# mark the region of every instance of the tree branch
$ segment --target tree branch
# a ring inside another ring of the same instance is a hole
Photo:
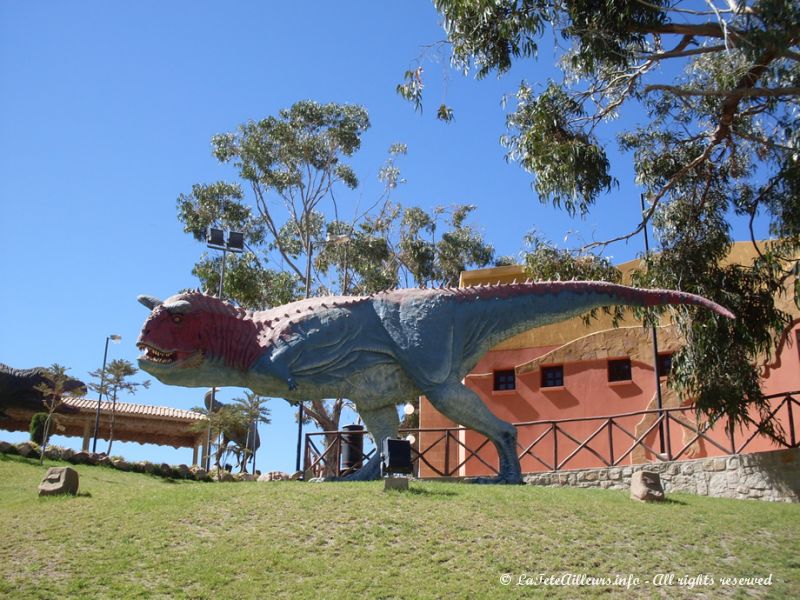
[[[727,49],[725,45],[716,45],[712,46],[706,46],[688,50],[674,50],[662,53],[648,55],[644,55],[648,60],[659,61],[665,59],[691,56],[722,51]],[[685,36],[692,40],[693,36]]]
[[[666,91],[679,96],[694,96],[717,97],[735,98],[740,99],[746,97],[768,97],[791,96],[800,95],[800,87],[766,88],[759,88],[751,87],[725,91],[717,90],[707,90],[692,88],[680,88],[682,87],[663,84],[653,84],[645,87],[643,92],[647,93],[653,91]]]

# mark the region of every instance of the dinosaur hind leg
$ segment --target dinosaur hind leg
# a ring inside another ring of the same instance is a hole
[[[522,483],[521,468],[516,452],[516,429],[510,424],[496,417],[486,406],[476,393],[458,381],[441,385],[427,392],[426,396],[434,407],[450,419],[466,427],[473,429],[486,436],[496,447],[499,458],[499,476],[495,479],[478,479],[477,482],[508,483]]]
[[[366,464],[359,470],[343,479],[347,481],[363,481],[380,479],[380,449],[383,438],[396,436],[399,425],[399,420],[396,407],[393,403],[388,406],[370,410],[360,409],[359,413],[376,446],[376,451]]]

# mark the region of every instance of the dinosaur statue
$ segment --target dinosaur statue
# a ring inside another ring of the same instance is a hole
[[[237,428],[230,430],[223,430],[221,433],[222,440],[218,447],[216,455],[216,464],[218,468],[220,463],[220,458],[227,449],[231,441],[238,447],[237,458],[237,468],[242,468],[246,473],[246,465],[253,457],[255,452],[260,446],[260,437],[258,432],[257,423],[253,423],[249,428]],[[228,405],[217,400],[209,390],[204,397],[205,408],[211,412],[217,412]],[[251,453],[249,457],[245,456],[244,450],[247,446]]]
[[[0,413],[9,408],[16,408],[37,411],[45,410],[42,399],[42,394],[34,388],[41,383],[50,383],[47,374],[47,369],[40,367],[28,369],[15,369],[4,364],[0,363]],[[70,378],[65,384],[65,392],[69,393],[78,391],[85,394],[86,386],[82,381]]]
[[[493,442],[499,454],[499,475],[495,482],[518,483],[522,480],[514,427],[494,416],[475,393],[461,382],[485,352],[506,338],[535,327],[570,318],[597,307],[615,304],[642,306],[673,304],[696,304],[733,319],[730,311],[700,296],[677,291],[637,289],[609,283],[571,281],[437,289],[403,289],[356,297],[316,297],[253,313],[199,292],[180,293],[163,302],[151,296],[139,296],[138,300],[151,310],[136,345],[144,352],[138,361],[141,368],[166,384],[195,387],[216,385],[246,387],[261,395],[286,398],[291,401],[343,397],[354,401],[364,422],[376,443],[396,434],[399,419],[395,406],[423,394],[437,410],[456,422],[480,432]],[[372,479],[378,477],[380,458],[376,455],[350,479]]]

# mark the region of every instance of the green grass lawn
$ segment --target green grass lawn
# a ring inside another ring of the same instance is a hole
[[[175,481],[99,467],[80,466],[79,496],[38,498],[36,489],[47,467],[21,457],[0,455],[0,596],[20,598],[150,597],[189,598],[390,598],[583,597],[595,595],[626,597],[753,597],[800,598],[800,506],[677,495],[664,504],[641,504],[616,491],[412,482],[410,492],[383,492],[383,483],[206,483]],[[539,577],[575,582],[582,576],[599,578],[638,577],[629,589],[616,585],[544,585]],[[720,583],[722,577],[767,577],[771,574],[772,586],[727,586]],[[714,585],[690,587],[681,577],[713,576]],[[656,587],[654,576],[674,574],[673,586]]]

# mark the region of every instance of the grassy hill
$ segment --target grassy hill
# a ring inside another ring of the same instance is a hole
[[[99,467],[77,467],[81,478],[79,496],[38,498],[35,491],[47,467],[22,457],[0,455],[0,596],[17,598],[150,597],[189,598],[458,598],[581,597],[612,594],[619,597],[708,597],[800,597],[800,506],[673,495],[668,503],[654,505],[634,503],[623,493],[611,491],[412,482],[410,493],[382,492],[382,483],[318,484],[295,482],[249,483],[205,483],[174,481]],[[548,585],[544,583],[581,583],[581,576],[609,579],[635,577],[629,589],[619,585]],[[769,577],[773,585],[723,586],[721,577]],[[674,574],[673,586],[655,587],[654,576]],[[714,577],[713,585],[689,587],[699,582],[697,575]]]

